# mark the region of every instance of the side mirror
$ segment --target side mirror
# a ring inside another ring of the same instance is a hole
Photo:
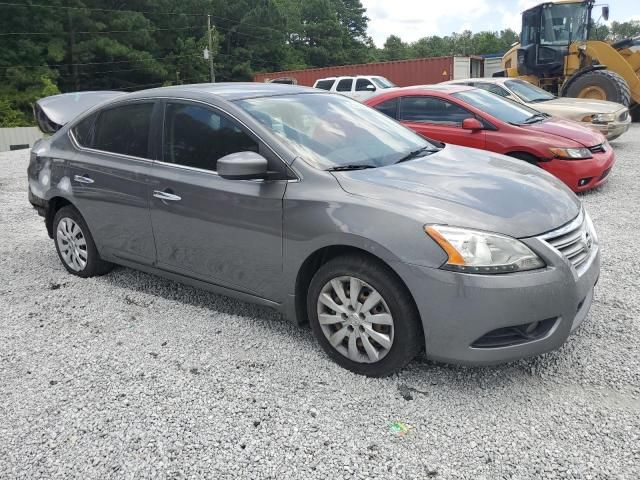
[[[484,128],[482,124],[478,119],[474,118],[465,118],[462,123],[462,129],[474,131],[481,130]]]
[[[376,91],[376,87],[373,85],[370,84],[365,87],[367,91]]]
[[[231,180],[239,180],[262,179],[267,175],[268,163],[264,157],[257,153],[250,151],[246,151],[229,154],[217,160],[217,172],[220,177]]]
[[[609,17],[609,6],[603,6],[602,9],[602,18],[605,20],[603,21],[608,21]]]

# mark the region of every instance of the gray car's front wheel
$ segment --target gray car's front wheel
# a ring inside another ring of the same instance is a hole
[[[321,267],[312,279],[309,289],[307,307],[312,329],[319,343],[331,358],[340,365],[356,373],[372,376],[385,376],[404,366],[413,359],[423,345],[423,338],[420,326],[420,319],[413,302],[406,288],[389,268],[363,255],[347,255],[333,259]]]
[[[113,265],[102,260],[99,255],[89,229],[81,215],[74,206],[64,206],[54,215],[53,226],[54,240],[59,257],[66,269],[73,274],[85,278],[104,274],[111,270]]]

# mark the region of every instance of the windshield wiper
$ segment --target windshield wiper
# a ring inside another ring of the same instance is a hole
[[[545,119],[549,116],[547,115],[542,113],[538,113],[531,116],[524,121],[523,124],[529,124],[536,123]]]
[[[441,150],[428,145],[418,149],[410,152],[406,155],[394,163],[398,164],[421,156],[428,153],[429,154],[437,152]]]
[[[326,171],[332,172],[345,171],[349,171],[367,169],[376,168],[376,166],[367,164],[349,164],[345,165],[341,165],[333,167],[326,169]]]

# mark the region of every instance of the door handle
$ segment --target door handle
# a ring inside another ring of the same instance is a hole
[[[161,200],[168,201],[180,201],[181,197],[177,195],[164,191],[155,190],[153,193],[153,196]]]
[[[94,180],[87,176],[77,175],[74,176],[74,181],[78,183],[87,184],[93,184],[94,182]]]

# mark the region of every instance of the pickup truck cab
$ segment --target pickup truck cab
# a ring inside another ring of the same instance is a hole
[[[363,101],[386,89],[395,87],[397,86],[383,76],[341,76],[339,77],[329,77],[316,80],[313,87],[340,94],[362,101]]]

